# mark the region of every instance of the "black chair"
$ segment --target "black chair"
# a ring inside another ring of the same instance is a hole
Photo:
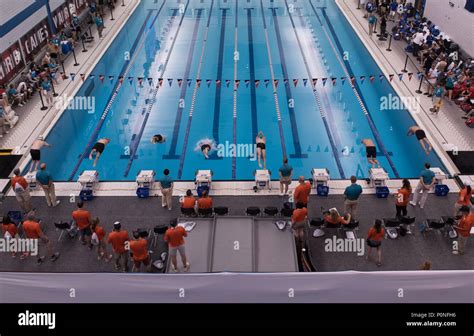
[[[144,239],[148,238],[149,234],[149,231],[148,230],[139,228],[138,230],[137,228],[138,233],[141,239],[142,238],[146,238]]]
[[[264,210],[264,214],[268,216],[275,216],[279,213],[278,208],[274,207],[265,207]]]
[[[280,212],[281,216],[284,217],[291,217],[293,213],[294,209],[292,208],[282,208]]]
[[[72,221],[70,222],[60,222],[54,223],[55,227],[56,227],[56,231],[60,231],[60,234],[58,238],[58,242],[60,241],[64,232],[70,230],[72,225]]]
[[[348,230],[354,230],[359,228],[359,221],[355,221],[351,220],[347,225],[343,225],[342,228],[347,231]]]
[[[446,223],[442,220],[434,219],[427,219],[426,222],[427,226],[431,229],[439,230],[444,229]]]
[[[260,214],[261,212],[260,208],[256,207],[248,207],[246,210],[246,214],[250,216],[256,216]]]
[[[325,223],[325,221],[321,218],[317,217],[319,218],[314,218],[310,220],[310,226],[316,227],[318,228],[322,227]]]
[[[228,215],[229,210],[228,207],[220,206],[218,207],[214,207],[214,213],[217,215],[223,216]]]
[[[335,231],[337,236],[339,235],[339,232],[341,229],[342,224],[336,224],[330,223],[326,221],[324,221],[324,227],[325,229]]]
[[[181,214],[186,217],[192,217],[196,216],[196,213],[194,208],[181,208]]]
[[[407,225],[411,225],[415,223],[416,218],[414,217],[402,217],[400,221],[402,223],[400,224]]]
[[[211,216],[213,213],[213,209],[211,208],[203,209],[199,208],[198,210],[198,214],[201,216],[206,217]]]
[[[155,248],[158,237],[158,235],[164,235],[166,232],[168,228],[168,226],[167,225],[159,224],[160,225],[156,225],[153,229],[153,245]]]
[[[401,223],[400,219],[396,218],[385,218],[382,220],[385,227],[390,228],[397,228],[399,227]]]

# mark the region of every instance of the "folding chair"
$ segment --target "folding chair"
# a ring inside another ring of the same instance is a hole
[[[284,217],[291,217],[293,213],[294,209],[290,208],[282,208],[280,212],[281,216]]]
[[[196,215],[195,209],[193,208],[181,208],[181,214],[185,217],[195,217]]]
[[[400,219],[396,218],[383,218],[382,221],[386,231],[386,236],[387,234],[390,238],[394,239],[398,238],[398,230],[401,224]]]
[[[156,244],[158,235],[164,235],[166,232],[168,228],[168,226],[166,225],[156,225],[153,229],[153,247],[156,247]]]
[[[70,230],[72,225],[72,221],[70,222],[62,222],[54,223],[54,224],[56,228],[56,232],[60,231],[60,233],[57,241],[59,242],[61,239],[65,231],[67,231],[66,232]]]
[[[261,212],[260,208],[256,207],[248,207],[246,210],[246,214],[250,216],[258,216]]]
[[[228,207],[220,206],[218,207],[214,207],[214,213],[217,215],[223,216],[228,215],[229,210]]]
[[[268,216],[274,217],[275,216],[279,213],[278,208],[274,207],[265,207],[264,210],[264,214]]]
[[[208,217],[212,216],[213,212],[213,209],[211,208],[203,209],[199,208],[198,211],[198,215],[204,217]]]

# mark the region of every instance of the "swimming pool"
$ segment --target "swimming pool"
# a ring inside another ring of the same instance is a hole
[[[167,167],[175,180],[194,180],[196,169],[212,169],[215,180],[251,180],[258,165],[251,155],[257,132],[262,129],[267,139],[267,166],[276,180],[283,156],[287,156],[294,169],[294,176],[303,175],[308,176],[312,168],[328,168],[333,179],[344,179],[356,174],[360,178],[368,177],[368,165],[361,139],[370,137],[376,144],[379,161],[392,178],[416,178],[424,162],[443,168],[441,161],[433,151],[428,158],[414,137],[406,137],[407,129],[415,123],[407,110],[381,110],[381,97],[397,96],[387,79],[379,80],[380,70],[334,2],[322,0],[303,1],[267,0],[194,0],[178,2],[174,0],[143,0],[91,73],[93,78],[87,76],[76,96],[93,98],[94,110],[68,108],[45,139],[54,146],[43,150],[43,158],[57,181],[75,181],[83,170],[92,169],[92,161],[87,158],[91,148],[99,137],[112,139],[96,166],[102,181],[131,181],[141,169],[161,171]],[[222,151],[215,151],[207,161],[195,145],[203,138],[213,139]],[[164,134],[168,140],[163,144],[155,145],[150,140],[154,134]],[[238,149],[233,156],[229,146],[234,144]],[[354,86],[350,85],[350,76],[357,77]],[[312,78],[319,78],[314,91]],[[359,76],[368,76],[362,84]],[[331,78],[336,78],[336,85],[332,84]],[[329,78],[324,86],[322,78]]]

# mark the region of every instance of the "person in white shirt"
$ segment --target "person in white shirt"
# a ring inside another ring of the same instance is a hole
[[[418,57],[418,53],[425,41],[425,37],[427,33],[424,31],[422,31],[415,34],[414,35],[412,40],[413,44],[413,55],[416,57]]]

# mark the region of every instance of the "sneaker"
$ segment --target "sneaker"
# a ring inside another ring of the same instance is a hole
[[[189,271],[190,265],[190,264],[191,263],[187,262],[184,268],[185,273],[186,272]]]
[[[416,207],[416,203],[415,203],[411,201],[408,203],[414,207]]]
[[[422,205],[420,205],[420,209],[423,209],[425,207]]]
[[[166,204],[162,204],[162,206],[164,209],[167,205]]]
[[[54,207],[60,204],[60,200],[57,200],[55,204],[53,205]]]
[[[40,257],[37,259],[37,263],[38,265],[43,263],[43,262],[45,258],[45,256],[41,256],[43,257]]]
[[[284,196],[284,193],[280,192],[279,195],[280,196]]]
[[[60,255],[59,252],[57,252],[53,254],[50,258],[52,262],[54,262],[58,259]]]
[[[171,268],[173,272],[178,273],[178,269],[173,266],[175,265],[171,264]]]

